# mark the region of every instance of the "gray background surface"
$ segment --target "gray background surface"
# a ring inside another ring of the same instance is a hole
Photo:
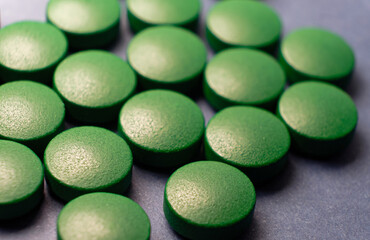
[[[257,205],[252,225],[241,239],[328,239],[332,240],[341,239],[370,240],[370,232],[370,117],[370,0],[266,0],[265,2],[276,9],[282,18],[285,34],[294,29],[305,26],[318,26],[327,28],[342,35],[353,47],[356,55],[357,65],[353,80],[348,89],[359,110],[359,123],[356,134],[350,146],[339,156],[323,160],[310,159],[294,154],[290,154],[289,162],[285,170],[269,184],[257,188]],[[162,211],[163,192],[166,181],[170,173],[153,171],[134,166],[132,186],[127,195],[140,204],[150,217],[152,228],[151,239],[182,239],[169,228]],[[0,222],[0,239],[25,239],[29,240],[56,239],[56,218],[64,204],[50,196],[46,188],[44,200],[39,208],[20,220],[9,222]],[[0,0],[1,20],[2,26],[21,20],[45,20],[45,11],[47,0]],[[122,0],[122,29],[119,41],[109,48],[124,59],[127,45],[132,36],[128,29],[124,4]],[[218,1],[212,0],[204,0],[202,17],[199,33],[204,40],[204,18],[210,7]],[[198,100],[207,120],[215,113],[203,99]],[[209,58],[213,53],[209,51]]]

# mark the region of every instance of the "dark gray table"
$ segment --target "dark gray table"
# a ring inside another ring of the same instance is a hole
[[[354,48],[357,62],[356,71],[348,91],[355,101],[359,111],[359,125],[352,143],[346,151],[339,156],[324,160],[316,160],[290,154],[289,162],[285,170],[269,184],[257,188],[257,204],[252,226],[241,239],[326,239],[330,240],[343,239],[370,240],[370,107],[370,19],[370,0],[266,0],[265,2],[275,8],[280,14],[284,24],[284,33],[303,26],[318,26],[327,28],[342,35]],[[150,217],[152,228],[151,239],[182,239],[169,228],[162,211],[163,190],[170,173],[152,171],[134,166],[132,185],[128,196],[140,204]],[[56,219],[63,204],[52,197],[46,189],[44,201],[38,209],[20,220],[0,223],[0,239],[22,239],[27,240],[56,239]],[[45,20],[45,11],[47,0],[0,0],[1,18],[2,26],[21,20]],[[122,33],[120,39],[110,50],[124,58],[127,45],[132,36],[127,27],[126,14],[122,12]],[[204,0],[203,12],[200,34],[204,39],[204,21],[205,15],[215,0]],[[208,121],[214,113],[204,99],[197,100]],[[124,11],[124,1],[120,1]],[[211,50],[209,56],[213,56]]]

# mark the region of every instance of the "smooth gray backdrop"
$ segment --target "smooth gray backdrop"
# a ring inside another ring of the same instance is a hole
[[[323,160],[310,159],[292,153],[285,171],[268,184],[257,188],[257,204],[253,222],[250,228],[240,239],[270,240],[301,239],[323,239],[334,240],[341,239],[366,240],[370,239],[370,116],[370,0],[266,0],[265,2],[276,9],[283,21],[285,34],[296,28],[307,26],[317,26],[327,28],[342,35],[353,47],[356,55],[356,71],[348,91],[355,101],[359,111],[359,123],[356,134],[349,148],[339,156]],[[152,229],[151,239],[182,239],[169,228],[162,211],[163,192],[166,181],[170,173],[152,171],[134,166],[132,186],[127,195],[140,204],[148,214],[151,221]],[[0,222],[0,240],[26,240],[56,239],[56,219],[63,204],[51,196],[46,188],[44,200],[39,208],[25,217],[14,222]],[[47,0],[0,0],[1,24],[3,26],[22,20],[36,20],[45,21],[45,12]],[[108,49],[125,59],[126,46],[133,36],[128,27],[125,10],[125,2],[121,0],[122,6],[122,29],[119,41]],[[199,31],[200,35],[204,40],[204,19],[210,7],[218,1],[215,0],[204,0],[202,17]],[[198,102],[204,112],[207,122],[214,113],[204,99],[199,99]],[[214,54],[209,50],[209,59]]]

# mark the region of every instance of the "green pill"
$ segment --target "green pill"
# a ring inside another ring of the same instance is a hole
[[[191,160],[198,154],[204,131],[204,117],[198,105],[189,98],[181,94],[167,90],[151,90],[139,94],[130,99],[123,107],[120,113],[118,131],[127,141],[133,152],[135,160],[147,166],[162,167],[172,167],[179,166]]]
[[[236,1],[223,1],[215,4],[208,14],[206,22],[206,36],[208,41],[212,48],[216,51],[231,47],[242,47],[255,48],[269,52],[273,52],[277,46],[280,37],[282,26],[280,19],[276,12],[270,7],[263,3],[255,1]]]
[[[335,154],[345,148],[353,137],[358,120],[358,116],[356,107],[350,96],[340,89],[332,85],[313,81],[299,83],[294,85],[285,92],[281,97],[278,104],[278,114],[286,124],[291,134],[293,147],[304,154],[316,156],[322,156]]]
[[[205,134],[205,153],[206,159],[211,160],[220,161],[235,166],[245,173],[253,182],[258,183],[266,181],[277,174],[285,165],[290,144],[290,138],[289,133],[283,122],[274,115],[268,111],[252,107],[238,106],[224,109],[215,115],[208,124]]]
[[[53,90],[42,84],[30,81],[17,81],[0,85],[0,138],[15,141],[23,144],[29,147],[39,155],[42,155],[48,142],[64,128],[64,121],[65,111],[63,102]]]
[[[104,51],[90,50],[88,51],[80,52],[72,55],[67,58],[58,66],[54,75],[54,87],[65,103],[67,109],[71,116],[81,122],[94,123],[109,122],[117,119],[120,110],[124,102],[134,93],[136,86],[136,75],[126,62],[113,54]]]
[[[130,199],[122,196],[110,193],[91,193],[79,197],[71,201],[63,208],[58,217],[57,226],[58,240],[124,240],[149,240],[150,236],[150,222],[148,217],[142,208],[136,203]]]
[[[204,94],[208,102],[217,110],[230,106],[237,105],[249,105],[271,109],[275,109],[278,98],[284,90],[286,82],[285,74],[277,61],[269,55],[263,52],[249,49],[240,48],[238,49],[230,49],[223,51],[215,56],[208,64],[205,71],[204,88]]]
[[[307,80],[313,80],[322,81],[334,84],[338,86],[343,87],[347,85],[353,71],[355,63],[355,59],[354,54],[350,46],[339,36],[333,33],[323,29],[311,28],[303,28],[290,33],[282,42],[280,50],[280,61],[288,76],[288,80],[292,83]]]
[[[65,56],[67,52],[68,46],[67,40],[63,33],[52,25],[45,23],[29,21],[23,21],[6,26],[0,30],[0,79],[6,82],[26,79],[44,83],[48,83],[52,81],[52,76],[57,65]]]
[[[199,161],[184,166],[180,168],[171,175],[165,187],[164,202],[164,210],[165,216],[170,225],[175,231],[188,239],[196,240],[213,239],[233,239],[244,231],[252,220],[256,199],[256,193],[253,185],[247,176],[237,169],[229,165],[223,163],[211,161]]]
[[[76,127],[63,132],[50,141],[45,151],[44,161],[46,178],[51,189],[58,197],[65,201],[68,201],[86,193],[102,191],[124,194],[131,182],[132,168],[132,156],[131,151],[125,141],[120,137],[114,133],[105,129],[97,127]]]
[[[170,26],[161,26],[149,28],[141,32],[133,38],[128,47],[127,56],[128,62],[138,75],[141,86],[145,89],[150,89],[157,88],[168,89],[188,93],[196,87],[197,87],[205,66],[207,58],[207,52],[205,47],[201,40],[196,35],[189,31],[184,29]]]
[[[173,25],[187,28],[192,30],[196,29],[200,12],[201,5],[200,0],[129,0],[126,3],[127,9],[127,13],[131,28],[135,33],[142,30],[145,28],[158,25]]]
[[[39,204],[43,196],[43,176],[44,178],[42,163],[35,153],[25,146],[15,142],[4,140],[0,140],[0,216],[0,220],[4,220],[18,217],[27,213]]]
[[[86,49],[102,47],[112,42],[118,36],[120,21],[120,5],[119,1],[115,0],[50,0],[47,7],[47,17],[48,21],[63,31],[67,37],[71,48],[76,49]]]

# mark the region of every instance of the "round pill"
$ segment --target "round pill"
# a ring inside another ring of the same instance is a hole
[[[23,145],[15,142],[4,140],[0,140],[0,216],[0,220],[15,218],[25,214],[37,206],[41,200],[43,195],[43,168],[40,159],[30,149]]]
[[[278,104],[278,114],[286,124],[291,134],[293,147],[299,151],[306,154],[316,156],[330,155],[336,153],[344,148],[350,141],[354,133],[358,119],[357,110],[355,105],[350,96],[340,89],[332,85],[324,83],[311,81],[296,84],[289,88],[281,97]]]
[[[322,81],[334,84],[341,87],[345,87],[349,80],[353,71],[355,63],[355,59],[354,54],[350,46],[339,36],[324,29],[308,28],[302,28],[291,33],[283,40],[280,51],[280,61],[288,76],[288,80],[292,83],[307,80],[313,80]]]
[[[131,151],[125,141],[120,137],[114,133],[105,129],[97,127],[77,127],[68,130],[58,135],[50,141],[45,151],[45,158],[44,158],[46,178],[51,189],[58,197],[65,201],[68,201],[85,193],[101,191],[122,194],[126,191],[131,182],[132,166],[132,156]]]
[[[75,199],[68,203],[62,210],[59,215],[57,223],[57,231],[59,240],[120,240],[149,240],[150,234],[150,222],[148,217],[142,208],[136,203],[130,199],[122,196],[110,193],[103,193],[92,193],[86,194]]]
[[[23,21],[6,26],[0,30],[0,79],[6,82],[26,79],[44,83],[48,83],[52,81],[52,76],[57,65],[65,56],[67,52],[68,46],[67,40],[63,33],[52,25],[46,23],[27,21]]]
[[[54,75],[54,87],[65,103],[67,110],[73,118],[83,122],[94,123],[107,122],[117,120],[119,112],[124,102],[134,93],[136,86],[136,75],[126,62],[114,55],[108,52],[96,50],[90,50],[88,51],[80,52],[72,55],[67,58],[58,66]]]
[[[42,84],[30,81],[17,81],[0,85],[0,138],[19,142],[29,147],[39,155],[42,155],[48,142],[64,128],[64,121],[65,111],[63,102],[53,90]]]
[[[252,107],[238,106],[224,109],[215,115],[208,124],[205,134],[205,153],[206,159],[211,160],[220,161],[235,166],[248,175],[251,180],[256,183],[264,182],[277,174],[285,165],[287,158],[287,154],[290,147],[290,138],[289,133],[284,123],[271,113],[265,110]]]
[[[206,49],[199,37],[187,30],[170,26],[160,26],[146,29],[134,37],[128,46],[127,55],[128,62],[139,76],[139,82],[144,89],[151,89],[156,88],[169,89],[184,92],[189,92],[197,86],[200,79],[206,63],[207,55]]]
[[[189,98],[181,94],[167,90],[151,90],[139,94],[130,99],[123,107],[120,113],[118,131],[127,141],[133,152],[135,160],[145,165],[159,167],[170,167],[179,166],[191,160],[194,156],[198,154],[204,130],[204,117],[198,105]]]
[[[76,49],[85,49],[102,47],[110,43],[118,36],[120,21],[120,6],[119,1],[115,0],[50,0],[47,7],[47,17],[48,21],[63,31],[67,37],[71,48]]]
[[[241,234],[246,228],[252,220],[256,199],[255,188],[247,176],[237,169],[229,165],[220,162],[208,161],[199,161],[184,166],[180,168],[171,175],[165,187],[164,202],[164,213],[170,225],[176,232],[189,239],[197,240],[206,239],[232,239]]]
[[[197,25],[201,6],[200,0],[185,0],[187,1],[179,0],[126,0],[127,9],[127,13],[131,28],[135,32],[141,31],[145,28],[158,25],[173,25],[187,28],[195,30]]]
[[[282,25],[278,15],[274,10],[267,5],[263,3],[255,1],[236,1],[223,1],[215,4],[208,14],[206,22],[206,36],[209,43],[214,50],[217,51],[230,47],[242,47],[255,48],[270,52],[274,51],[278,43],[280,37]]]
[[[230,106],[237,105],[251,105],[275,110],[277,100],[283,91],[286,81],[285,73],[275,59],[266,53],[260,51],[242,48],[237,49],[230,49],[223,51],[215,56],[208,64],[205,71],[204,90],[204,94],[208,102],[217,110]]]

